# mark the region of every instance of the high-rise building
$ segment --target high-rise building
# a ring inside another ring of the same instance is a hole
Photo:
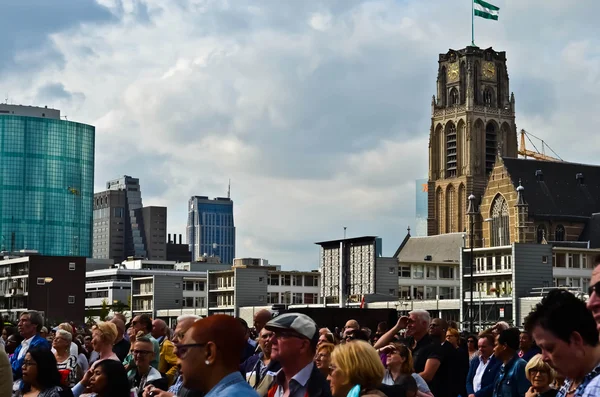
[[[154,260],[166,260],[166,237],[167,207],[143,207],[139,179],[126,175],[120,178],[107,182],[107,190],[94,194],[93,258],[112,259],[119,263],[129,257],[142,258]]]
[[[0,104],[0,162],[2,169],[0,180],[0,245],[2,251],[34,250],[43,255],[60,256],[92,256],[92,208],[93,198],[95,127],[75,122],[61,120],[59,110],[35,107]]]
[[[218,197],[214,199],[210,199],[206,196],[194,196],[189,199],[188,208],[187,239],[192,255],[192,259],[196,260],[205,254],[209,256],[219,256],[222,263],[232,264],[235,257],[235,229],[233,211],[233,201],[229,198]]]

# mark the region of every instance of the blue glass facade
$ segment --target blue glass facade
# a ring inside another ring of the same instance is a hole
[[[187,239],[192,255],[193,261],[204,255],[212,256],[216,255],[220,257],[222,263],[232,264],[235,257],[235,229],[233,211],[233,201],[227,198],[218,198],[211,200],[204,196],[194,196],[189,200],[188,209]]]
[[[10,115],[0,115],[0,162],[2,169],[0,173],[0,244],[2,250],[13,251],[24,249],[39,251],[42,255],[65,256],[91,256],[95,131],[93,126],[58,119]]]

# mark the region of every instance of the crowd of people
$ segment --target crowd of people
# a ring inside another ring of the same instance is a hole
[[[256,312],[252,328],[243,319],[225,315],[213,315],[205,318],[189,315],[179,317],[174,331],[162,320],[140,315],[128,320],[119,313],[90,327],[77,328],[71,323],[62,323],[48,330],[40,313],[33,311],[22,312],[16,327],[5,323],[0,341],[0,397],[62,397],[66,396],[137,397],[205,396],[300,397],[581,397],[600,396],[600,264],[594,270],[587,304],[566,290],[551,290],[526,318],[523,329],[513,328],[503,321],[478,334],[459,333],[455,323],[432,317],[426,310],[413,310],[390,327],[385,323],[379,323],[374,333],[354,320],[348,320],[342,329],[320,328],[309,316],[299,313],[288,313],[273,317],[267,309]]]

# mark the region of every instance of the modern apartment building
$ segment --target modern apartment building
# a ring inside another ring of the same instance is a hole
[[[94,258],[112,259],[116,262],[121,262],[130,257],[157,260],[167,260],[166,230],[167,226],[167,208],[152,206],[143,208],[140,188],[139,179],[126,175],[120,178],[106,182],[107,190],[94,194],[94,211],[93,252]]]
[[[283,271],[277,266],[240,265],[224,271],[208,271],[208,311],[209,315],[220,313],[238,316],[240,307],[257,306],[303,304],[319,304],[319,284],[320,274],[316,272]]]
[[[72,321],[78,324],[84,323],[85,299],[85,294],[84,290],[86,261],[84,257],[50,256],[42,256],[30,251],[20,253],[21,256],[6,256],[0,262],[0,314],[14,321],[18,318],[20,313],[28,309],[37,310],[44,313],[46,321],[55,324],[66,321]]]
[[[232,264],[235,257],[235,228],[233,210],[233,201],[229,198],[218,197],[214,199],[210,199],[206,196],[192,196],[188,203],[187,241],[189,245],[193,261],[205,255],[212,256],[219,256],[222,263]]]
[[[385,258],[381,256],[382,248],[381,240],[373,235],[353,238],[315,243],[320,246],[321,297],[326,305],[338,305],[342,307],[352,303],[358,303],[362,301],[393,300],[397,299],[398,283],[398,261],[394,258]]]
[[[0,137],[2,144],[0,151],[0,162],[4,176],[0,180],[0,211],[2,215],[0,222],[1,250],[15,252],[22,250],[35,250],[42,255],[55,256],[78,256],[89,257],[92,253],[92,203],[93,199],[95,127],[61,119],[59,110],[45,108],[0,104]]]

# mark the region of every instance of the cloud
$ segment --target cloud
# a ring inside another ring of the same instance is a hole
[[[144,205],[168,205],[170,233],[185,233],[187,199],[192,195],[224,196],[231,177],[238,239],[237,256],[263,257],[291,268],[317,268],[318,249],[312,242],[340,237],[345,225],[349,236],[371,234],[383,237],[384,254],[393,254],[409,225],[414,225],[415,180],[427,175],[431,95],[435,93],[438,54],[470,44],[469,5],[444,1],[344,0],[316,1],[100,0],[84,4],[75,16],[45,24],[41,16],[32,43],[21,48],[19,35],[5,30],[11,62],[0,65],[0,75],[7,90],[19,94],[21,103],[54,99],[70,119],[96,125],[96,189],[103,189],[106,180],[125,174],[141,178]],[[476,44],[507,52],[511,85],[516,97],[518,126],[544,139],[565,159],[593,162],[598,118],[595,105],[600,99],[598,29],[593,16],[600,6],[588,1],[567,5],[558,1],[536,1],[499,0],[500,22],[476,20]],[[17,26],[23,9],[9,6]],[[576,133],[579,139],[564,139]]]

